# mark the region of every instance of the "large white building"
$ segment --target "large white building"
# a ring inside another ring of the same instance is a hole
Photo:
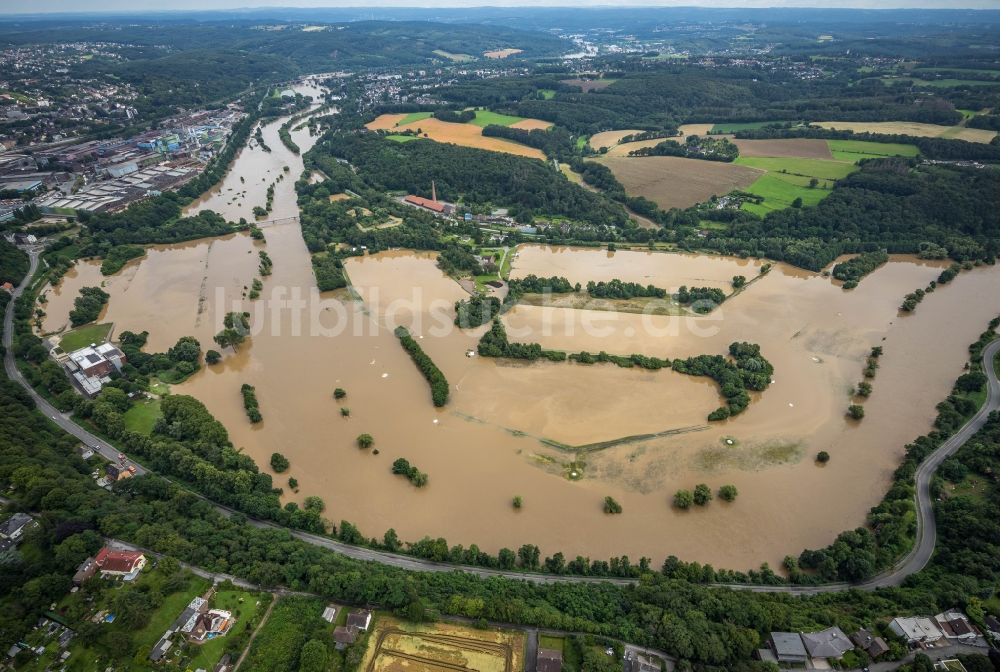
[[[930,618],[922,617],[904,617],[893,619],[890,624],[890,629],[910,644],[931,643],[938,641],[944,636],[939,627]]]
[[[72,352],[65,356],[63,363],[73,381],[82,392],[89,397],[95,397],[101,390],[103,385],[111,381],[110,375],[115,372],[120,372],[127,359],[123,352],[110,343],[103,343],[99,345],[91,345]]]

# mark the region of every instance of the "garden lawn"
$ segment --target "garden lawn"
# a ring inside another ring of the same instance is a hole
[[[60,340],[60,346],[66,353],[88,346],[92,343],[100,344],[104,342],[114,324],[108,323],[102,324],[91,324],[82,326],[65,333]]]
[[[392,135],[387,135],[386,138],[393,141],[403,143],[408,142],[419,139],[419,136],[394,134]]]
[[[125,428],[130,431],[146,435],[150,435],[156,422],[161,417],[160,400],[156,399],[152,400],[141,401],[130,407],[123,417]]]
[[[158,608],[151,616],[147,625],[132,634],[133,650],[146,656],[165,631],[193,598],[204,594],[210,586],[211,582],[201,577],[191,576],[185,588],[164,597]],[[155,570],[150,575],[150,584],[156,584],[162,583],[162,576]]]
[[[216,592],[211,601],[211,607],[229,611],[234,615],[236,622],[225,636],[206,641],[192,649],[196,652],[187,666],[192,669],[213,669],[225,652],[227,644],[246,630],[249,624],[253,622],[259,610],[267,607],[261,602],[259,608],[260,596],[252,592],[240,590],[221,590]]]
[[[524,120],[524,118],[516,116],[502,114],[486,110],[476,110],[476,116],[470,123],[477,126],[484,127],[491,125],[509,126],[513,124]]]

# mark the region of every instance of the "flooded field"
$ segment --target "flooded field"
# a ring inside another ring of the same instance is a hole
[[[518,248],[512,268],[511,278],[520,278],[532,274],[542,277],[563,276],[574,283],[579,282],[585,285],[589,280],[606,281],[616,278],[628,282],[635,282],[675,290],[681,285],[718,287],[730,291],[732,276],[743,275],[750,280],[758,275],[763,261],[722,257],[715,258],[712,263],[705,263],[704,255],[639,251],[622,251],[612,252],[597,248],[574,248],[563,246],[530,245]]]
[[[288,472],[274,478],[278,487],[294,476],[301,489],[290,500],[319,494],[332,521],[350,520],[367,536],[380,536],[390,527],[407,541],[429,536],[493,551],[534,542],[546,554],[651,557],[656,565],[669,555],[742,570],[830,542],[838,532],[855,527],[881,498],[906,443],[925,431],[966,360],[968,347],[998,310],[994,302],[980,300],[1000,293],[1000,267],[976,268],[926,297],[914,315],[899,315],[901,297],[937,277],[942,264],[895,257],[848,293],[823,276],[775,264],[771,272],[706,317],[676,317],[518,306],[503,317],[512,340],[541,342],[544,347],[672,357],[723,353],[732,340],[757,342],[775,368],[774,383],[738,417],[710,425],[704,418],[721,400],[713,382],[672,372],[546,362],[522,363],[468,357],[485,327],[463,333],[451,327],[455,302],[467,294],[435,266],[434,254],[396,251],[352,259],[345,265],[355,293],[318,294],[297,221],[266,226],[266,244],[242,234],[152,249],[110,279],[101,277],[97,265],[82,261],[49,296],[45,330],[59,329],[80,286],[103,284],[111,296],[104,318],[122,329],[150,330],[150,350],[163,350],[185,334],[197,336],[206,350],[226,310],[246,309],[252,314],[253,336],[216,366],[205,368],[172,392],[197,396],[229,430],[233,441],[267,470],[270,453],[281,452],[292,462]],[[682,284],[728,287],[732,275],[758,276],[760,261],[692,255],[522,245],[513,261],[513,275],[563,275],[574,281],[621,279],[673,289]],[[221,187],[204,202],[232,219],[256,203],[233,203],[227,189],[256,174],[288,164],[292,175],[276,189],[274,213],[296,213],[292,181],[302,170],[301,159],[284,150],[273,123],[263,131],[272,154],[245,149]],[[451,383],[451,401],[442,409],[433,408],[427,384],[391,331],[406,324]],[[703,482],[715,489],[731,482],[740,490],[737,500],[683,513],[670,508],[673,492]],[[865,356],[874,344],[886,349],[860,424],[845,419],[851,386],[860,380]],[[275,266],[258,301],[239,301],[256,272],[258,246],[264,245]],[[398,456],[430,475],[428,486],[418,489],[389,471]],[[255,385],[264,421],[251,425],[242,409],[241,384]],[[600,508],[607,494],[622,503],[623,515],[607,517]],[[354,446],[360,433],[372,434],[378,454]],[[821,468],[812,459],[822,449],[833,459]],[[294,140],[305,149],[313,139],[299,131]],[[337,386],[348,392],[340,403],[331,396]],[[524,498],[522,511],[510,506],[515,494]]]

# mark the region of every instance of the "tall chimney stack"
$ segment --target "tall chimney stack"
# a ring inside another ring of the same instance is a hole
[[[432,180],[432,200],[433,202],[437,202],[436,191],[436,185],[435,181]]]

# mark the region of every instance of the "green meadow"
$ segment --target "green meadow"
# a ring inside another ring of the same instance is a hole
[[[487,110],[477,110],[475,118],[470,123],[481,127],[485,127],[489,125],[493,125],[508,126],[523,120],[525,118],[516,116],[502,114]]]
[[[919,152],[918,148],[913,145],[898,143],[884,143],[856,140],[828,140],[827,143],[834,159],[838,161],[856,162],[868,158],[880,158],[892,156],[915,157]]]

